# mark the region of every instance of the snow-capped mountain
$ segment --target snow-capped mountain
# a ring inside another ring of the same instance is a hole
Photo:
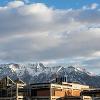
[[[28,83],[46,82],[53,82],[55,81],[57,77],[67,76],[67,81],[70,82],[78,82],[82,84],[85,84],[97,87],[100,87],[100,76],[95,75],[89,72],[85,69],[80,67],[74,66],[45,66],[45,65],[41,63],[29,64],[16,64],[10,63],[12,64],[1,64],[0,67],[0,78],[7,76],[11,77],[13,79],[19,78]]]

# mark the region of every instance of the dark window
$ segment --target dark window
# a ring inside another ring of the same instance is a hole
[[[32,88],[31,92],[31,96],[37,96],[37,90],[34,89],[34,91]]]

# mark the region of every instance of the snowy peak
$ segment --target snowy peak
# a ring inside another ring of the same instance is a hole
[[[20,75],[24,74],[22,73],[27,70],[29,73],[29,74],[33,76],[37,74],[44,73],[58,73],[63,71],[64,72],[65,71],[69,73],[74,72],[84,73],[90,75],[96,75],[89,72],[84,68],[75,66],[50,66],[48,67],[46,66],[42,63],[28,64],[16,64],[12,63],[10,64],[4,64],[0,65],[0,71],[3,70],[7,69],[11,70],[12,74],[13,72]]]
[[[69,72],[76,71],[76,68],[73,66],[69,66],[68,69]]]
[[[8,65],[9,67],[12,71],[12,72],[16,72],[19,68],[19,65],[17,64],[10,64]]]
[[[68,68],[69,72],[76,71],[74,72],[84,73],[90,76],[97,76],[95,74],[86,70],[85,68],[77,66],[69,66]]]
[[[7,76],[11,76],[9,77],[16,79],[14,78],[19,78],[28,83],[34,82],[38,83],[36,82],[51,82],[52,80],[55,81],[56,77],[58,77],[67,76],[67,80],[70,82],[78,82],[84,84],[96,85],[97,87],[97,83],[95,84],[96,79],[98,82],[98,84],[100,87],[99,83],[100,83],[99,79],[100,81],[100,77],[92,74],[85,69],[81,67],[77,66],[66,66],[68,65],[64,66],[66,65],[62,66],[64,65],[57,66],[59,65],[55,66],[47,66],[42,63],[35,63],[31,64],[33,63],[29,64],[31,63],[25,64],[16,64],[13,63],[9,64],[4,64],[0,65],[0,78]],[[88,81],[87,79],[88,77]]]

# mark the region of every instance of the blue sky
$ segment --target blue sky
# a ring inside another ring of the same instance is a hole
[[[88,5],[95,2],[100,3],[100,1],[98,0],[31,0],[29,1],[36,2],[42,2],[50,6],[55,6],[53,7],[63,9],[70,8],[74,8],[72,9],[76,8],[75,9],[82,7],[84,5]]]
[[[0,0],[0,63],[11,63],[15,62],[17,63],[36,62],[40,62],[56,64],[58,63],[73,64],[71,65],[78,64],[83,66],[90,71],[100,74],[100,44],[99,46],[100,40],[100,0]]]
[[[80,8],[85,5],[90,5],[88,4],[96,3],[100,4],[100,0],[19,0],[22,1],[29,3],[44,3],[49,6],[51,7],[51,6],[55,8],[62,9],[66,9],[71,8],[76,9]],[[5,5],[9,2],[14,1],[18,1],[16,0],[0,0],[0,5],[3,6]]]

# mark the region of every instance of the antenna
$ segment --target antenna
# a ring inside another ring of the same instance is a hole
[[[67,78],[68,76],[66,73],[64,76],[64,82],[68,82]]]

